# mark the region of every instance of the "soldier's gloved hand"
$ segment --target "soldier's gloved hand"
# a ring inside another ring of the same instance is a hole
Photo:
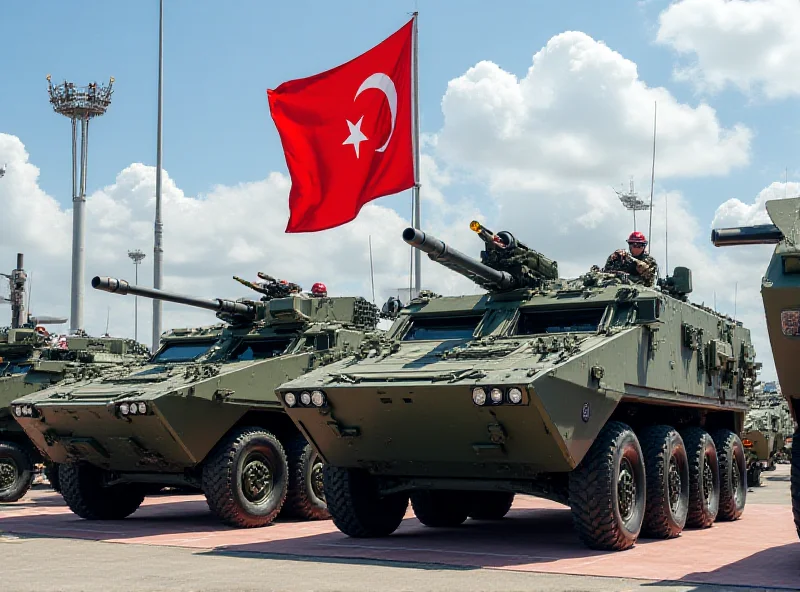
[[[645,263],[644,262],[634,258],[635,265],[637,270],[640,274],[643,273],[649,269],[649,266]]]

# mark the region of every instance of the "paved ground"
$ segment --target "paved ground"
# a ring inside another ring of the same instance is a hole
[[[779,466],[777,471],[764,474],[765,486],[750,491],[744,518],[734,523],[718,523],[709,530],[685,532],[679,539],[668,541],[641,540],[634,549],[621,553],[598,553],[584,548],[572,532],[569,511],[562,506],[533,498],[520,497],[506,520],[496,523],[469,521],[458,529],[428,529],[410,514],[394,536],[376,540],[355,540],[341,535],[330,522],[280,522],[264,529],[238,530],[218,525],[200,496],[163,496],[150,499],[127,521],[91,522],[78,519],[65,508],[60,497],[45,489],[36,489],[20,503],[0,507],[0,552],[4,565],[0,590],[237,590],[260,589],[301,590],[512,590],[717,590],[746,587],[795,589],[800,587],[800,545],[792,523],[788,492],[788,466]],[[31,557],[48,557],[46,570]]]

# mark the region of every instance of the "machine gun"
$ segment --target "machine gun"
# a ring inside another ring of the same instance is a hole
[[[277,280],[273,277],[259,271],[257,274],[259,278],[264,280],[264,282],[252,282],[243,279],[237,276],[233,276],[233,279],[246,286],[263,295],[261,300],[265,302],[276,298],[282,298],[301,293],[302,289],[298,284],[292,283],[285,280]]]
[[[504,231],[495,234],[476,221],[472,221],[470,227],[484,241],[486,248],[481,254],[481,261],[476,260],[447,245],[439,239],[414,228],[406,228],[403,233],[403,239],[410,245],[427,253],[429,258],[467,277],[483,288],[492,291],[501,291],[522,288],[539,288],[544,281],[558,278],[557,262],[550,259],[520,243],[511,233]]]
[[[113,278],[96,276],[91,280],[92,288],[122,295],[130,294],[192,306],[209,310],[215,311],[219,319],[234,325],[242,324],[254,321],[257,316],[257,310],[256,303],[250,302],[240,302],[218,298],[210,299],[198,298],[130,284],[126,281]]]

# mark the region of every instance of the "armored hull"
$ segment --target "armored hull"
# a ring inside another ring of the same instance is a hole
[[[675,537],[686,524],[709,526],[717,517],[735,519],[743,512],[746,492],[744,452],[739,437],[757,367],[749,331],[738,323],[689,302],[679,293],[636,285],[623,276],[594,272],[575,280],[547,279],[532,287],[491,291],[478,297],[419,297],[402,311],[380,347],[371,356],[347,360],[301,376],[278,388],[291,418],[328,463],[325,480],[331,512],[338,527],[351,536],[387,535],[398,525],[410,497],[418,518],[430,526],[458,525],[467,518],[503,517],[514,493],[532,493],[572,505],[580,535],[591,547],[621,549],[633,545],[641,528],[654,536]],[[291,403],[303,392],[323,394],[327,405],[321,409]],[[644,480],[646,470],[666,472],[664,491]],[[600,484],[600,466],[613,467],[607,481]],[[717,459],[725,463],[721,486]]]
[[[198,299],[131,286],[120,280],[96,278],[95,284],[111,291],[122,290],[217,310],[225,324],[211,329],[173,332],[163,337],[163,345],[147,364],[132,372],[67,386],[59,386],[13,402],[12,407],[30,406],[31,415],[16,418],[29,436],[48,458],[63,465],[64,497],[74,512],[87,519],[120,519],[134,512],[147,494],[164,486],[191,487],[204,492],[211,510],[225,523],[241,527],[265,526],[281,512],[308,519],[327,517],[321,481],[321,460],[290,421],[274,391],[281,382],[357,351],[364,337],[377,323],[377,308],[360,297],[313,298],[287,291],[289,284],[268,284],[277,291],[260,302]]]

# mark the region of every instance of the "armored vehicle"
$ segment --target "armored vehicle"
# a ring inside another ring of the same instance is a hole
[[[34,477],[34,467],[44,460],[13,418],[9,405],[12,400],[62,381],[73,381],[89,375],[96,375],[109,369],[112,365],[132,363],[144,357],[145,348],[130,340],[111,338],[89,338],[77,335],[56,339],[49,334],[43,325],[65,323],[66,319],[40,316],[34,318],[25,308],[25,287],[27,275],[23,267],[24,255],[19,253],[16,260],[18,266],[9,274],[0,274],[9,280],[9,297],[0,299],[11,303],[11,326],[0,329],[0,502],[13,502],[21,498],[29,489]],[[45,462],[45,473],[54,489],[59,489],[57,468],[51,463]],[[20,413],[28,410],[20,407]]]
[[[41,327],[0,328],[0,502],[17,501],[28,491],[34,476],[34,465],[48,460],[41,455],[26,436],[12,414],[22,417],[31,412],[28,406],[9,407],[13,400],[42,390],[59,383],[65,386],[115,371],[127,371],[130,367],[146,360],[149,353],[144,346],[128,339],[107,337],[89,337],[82,335],[64,336],[53,342],[46,336]],[[45,473],[54,489],[59,490],[58,472],[51,462],[45,462]]]
[[[602,273],[596,268],[576,279],[559,279],[556,262],[518,242],[509,232],[494,234],[475,221],[470,226],[487,244],[478,262],[417,229],[405,229],[403,239],[436,261],[474,281],[489,292],[472,296],[440,297],[424,292],[402,309],[390,330],[372,352],[322,368],[281,385],[277,390],[292,420],[322,455],[327,506],[338,529],[352,537],[388,536],[400,525],[410,500],[418,520],[430,527],[454,527],[466,521],[500,519],[510,510],[515,493],[538,495],[570,505],[579,537],[592,548],[620,550],[632,547],[641,532],[664,539],[678,535],[685,526],[708,527],[716,520],[735,520],[743,513],[746,497],[746,463],[740,433],[757,368],[749,331],[740,324],[686,300],[691,290],[691,270],[679,267],[655,289],[637,285],[624,272]],[[309,396],[324,404],[309,406]]]
[[[279,384],[308,370],[355,353],[377,322],[378,308],[360,297],[310,297],[300,293],[300,287],[262,274],[263,283],[239,280],[264,295],[258,300],[201,299],[130,285],[123,280],[94,277],[92,287],[111,292],[156,298],[212,310],[225,323],[218,335],[202,334],[176,342],[166,341],[147,364],[130,374],[47,390],[13,404],[31,410],[18,420],[39,449],[61,466],[62,495],[75,514],[87,519],[122,519],[135,511],[148,493],[167,485],[203,490],[210,509],[225,523],[240,527],[266,526],[280,513],[308,519],[327,518],[319,457],[286,416],[274,391]],[[322,403],[315,397],[302,403],[314,406]]]
[[[761,485],[761,475],[763,471],[773,471],[776,467],[776,463],[789,458],[787,446],[791,444],[794,425],[786,400],[782,397],[774,382],[756,386],[745,421],[742,439],[748,457],[748,485],[756,487]]]
[[[774,244],[775,248],[761,282],[761,292],[766,318],[766,322],[778,378],[783,395],[788,402],[792,417],[796,425],[800,417],[800,316],[800,197],[767,201],[766,210],[773,224],[767,224],[712,230],[712,242],[717,246],[726,246],[760,244]],[[791,492],[794,520],[800,537],[800,442],[796,432],[791,441]]]

